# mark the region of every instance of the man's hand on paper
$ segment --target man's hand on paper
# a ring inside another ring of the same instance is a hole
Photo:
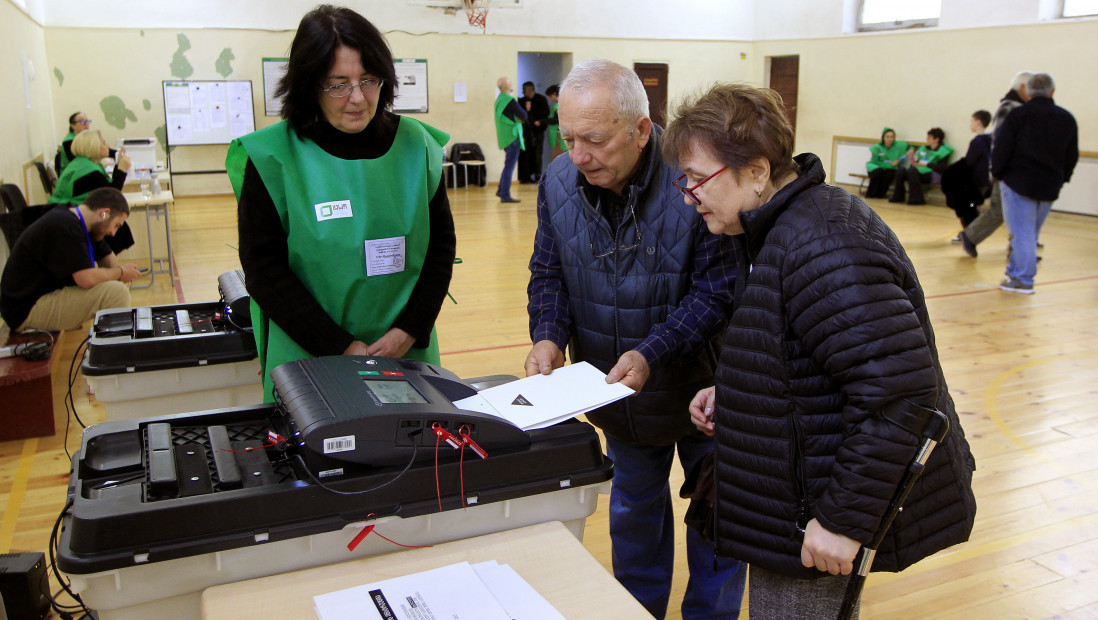
[[[606,379],[607,384],[619,382],[639,393],[650,374],[650,369],[644,356],[635,350],[630,350],[621,356],[616,364],[608,373]]]
[[[713,436],[714,434],[713,412],[715,407],[715,387],[710,387],[701,390],[697,393],[691,402],[688,409],[691,416],[691,420],[698,429],[706,435]]]
[[[525,368],[526,376],[538,374],[549,374],[552,370],[562,367],[565,362],[565,355],[557,345],[549,340],[543,340],[534,344],[525,362]]]

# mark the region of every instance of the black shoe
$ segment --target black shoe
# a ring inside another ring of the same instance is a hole
[[[888,200],[888,202],[893,203],[901,203],[905,202],[903,197],[897,198],[898,197],[893,197]]]
[[[960,235],[961,244],[966,254],[974,258],[978,256],[976,245],[968,238],[966,234],[962,231]]]
[[[521,200],[516,198],[510,197],[501,197],[500,203],[517,203],[521,202]]]
[[[925,200],[918,200],[916,201],[907,201],[907,205],[915,206],[924,205],[926,204]]]

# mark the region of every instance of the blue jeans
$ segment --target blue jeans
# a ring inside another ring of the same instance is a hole
[[[1036,245],[1040,230],[1052,207],[1052,202],[1035,200],[1026,197],[1013,190],[1003,181],[1001,187],[1003,217],[1011,234],[1011,249],[1007,269],[1007,275],[1027,285],[1033,285],[1037,268]]]
[[[521,149],[519,141],[517,140],[508,145],[504,150],[505,160],[503,170],[500,179],[497,194],[502,199],[507,199],[511,198],[510,189],[514,171],[519,155]]]
[[[614,462],[615,470],[610,498],[609,518],[614,576],[656,619],[665,618],[670,595],[674,558],[674,540],[676,528],[685,526],[677,523],[673,513],[668,479],[677,445],[659,446],[628,444],[606,436],[607,453]],[[746,565],[731,558],[716,558],[714,546],[690,528],[686,528],[687,561],[690,574],[681,609],[684,620],[709,618],[734,619],[738,617],[744,589]],[[677,441],[680,460],[686,473],[707,453],[713,449],[713,439],[697,434]]]

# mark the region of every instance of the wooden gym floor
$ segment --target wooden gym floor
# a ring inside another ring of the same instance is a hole
[[[1045,248],[1034,296],[1008,294],[996,289],[1004,269],[1007,233],[1002,229],[980,247],[979,259],[970,258],[948,240],[960,230],[951,212],[940,206],[906,207],[875,200],[870,203],[897,232],[917,267],[925,289],[946,376],[978,463],[974,483],[979,509],[971,541],[923,561],[900,574],[872,574],[864,594],[863,618],[1098,618],[1098,485],[1095,446],[1098,436],[1098,343],[1098,218],[1057,213],[1050,215],[1042,235]],[[463,377],[497,374],[520,375],[529,344],[525,306],[528,261],[535,227],[536,186],[514,186],[519,204],[500,205],[492,187],[450,190],[462,263],[456,266],[451,292],[457,303],[446,302],[438,323],[443,365]],[[63,448],[65,374],[83,332],[66,332],[53,373],[57,436],[0,443],[0,551],[45,551],[51,526],[65,502],[69,463]],[[162,276],[152,288],[133,291],[135,306],[216,300],[218,274],[237,268],[235,203],[230,196],[179,198],[171,213],[178,277],[175,291]],[[584,544],[610,570],[606,496],[601,496],[597,512],[588,520]],[[103,420],[103,410],[78,377],[74,390],[80,416],[89,424]],[[685,556],[680,548],[669,618],[680,618],[677,606],[686,583]],[[66,442],[71,452],[80,446],[80,427],[70,424]],[[677,471],[670,482],[676,492],[683,476]],[[686,502],[675,500],[680,515]]]

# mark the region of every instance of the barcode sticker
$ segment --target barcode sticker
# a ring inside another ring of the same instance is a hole
[[[323,453],[328,454],[355,450],[355,437],[353,436],[334,437],[325,439],[323,443]]]

